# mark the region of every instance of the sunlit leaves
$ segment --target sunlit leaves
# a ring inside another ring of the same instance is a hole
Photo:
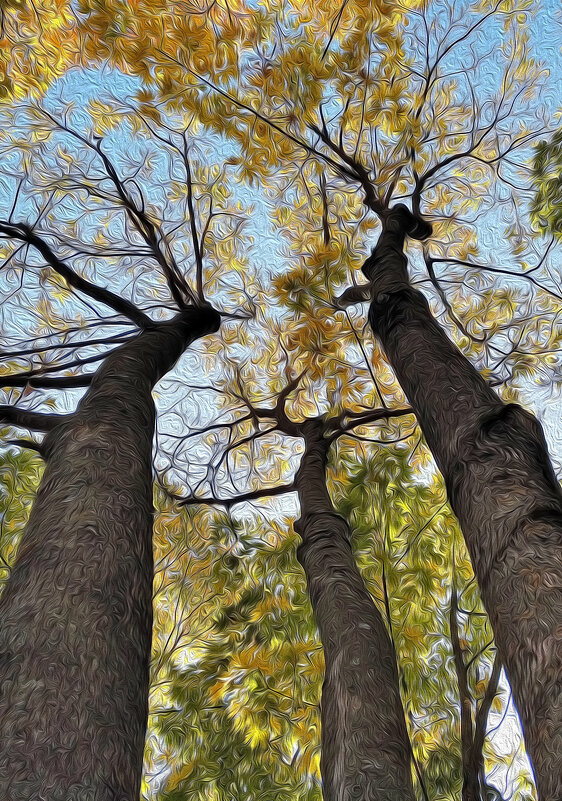
[[[76,27],[76,19],[71,3],[67,0],[37,0],[31,3],[21,2],[17,0],[6,0],[0,4],[1,19],[0,42],[0,97],[5,99],[25,97],[29,92],[37,96],[43,94],[55,79],[80,60],[80,42]]]
[[[163,556],[156,552],[158,570],[155,587],[161,587],[156,596],[155,665],[151,718],[157,740],[148,739],[146,788],[161,784],[160,798],[203,798],[213,797],[225,801],[242,793],[245,798],[297,798],[309,801],[318,798],[317,696],[322,666],[301,573],[295,561],[295,541],[275,526],[239,524],[221,513],[177,514],[160,495],[161,510],[155,531]],[[166,608],[179,579],[180,592],[173,621]],[[192,642],[188,649],[175,647],[178,626]],[[165,660],[158,660],[159,642],[164,643]]]
[[[530,52],[527,26],[532,8],[529,2],[478,2],[444,8],[415,3],[296,2],[199,6],[138,2],[132,11],[120,1],[83,7],[82,28],[93,58],[110,57],[125,71],[138,75],[169,109],[182,109],[201,125],[235,142],[237,153],[230,158],[238,180],[278,198],[274,214],[289,235],[296,262],[284,281],[278,280],[279,297],[295,315],[327,314],[334,287],[348,282],[349,270],[372,242],[371,231],[359,221],[363,212],[356,182],[337,174],[325,157],[341,163],[341,154],[365,166],[374,190],[386,200],[413,197],[435,224],[434,239],[445,255],[463,259],[475,254],[475,233],[481,216],[489,213],[492,224],[496,204],[520,205],[520,157],[547,123],[532,107],[545,73]],[[529,242],[511,231],[512,253],[524,255]],[[320,142],[312,127],[324,126],[339,153]],[[323,199],[317,185],[322,172],[328,182]],[[144,88],[138,96],[146,108],[151,103]],[[486,41],[498,43],[496,57],[484,45]]]
[[[0,455],[0,592],[10,574],[10,568],[14,561],[22,532],[27,521],[43,469],[43,463],[39,458],[28,451],[17,450],[13,448],[4,449]]]
[[[535,156],[533,168],[536,185],[536,194],[534,199],[532,211],[536,225],[543,233],[551,232],[558,237],[562,237],[562,131],[557,131],[550,141],[542,141],[535,149]]]

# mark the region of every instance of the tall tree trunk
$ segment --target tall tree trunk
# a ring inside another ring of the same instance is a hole
[[[398,207],[387,216],[379,242],[363,269],[371,283],[372,297],[369,318],[402,387],[416,413],[427,442],[444,477],[451,505],[459,519],[495,636],[497,647],[509,678],[520,717],[541,801],[562,800],[562,694],[560,685],[562,656],[562,493],[551,466],[542,428],[534,417],[516,404],[504,404],[434,321],[425,297],[409,284],[403,247],[406,234],[414,235],[412,216],[405,207]]]
[[[155,416],[151,388],[173,365],[191,341],[218,328],[220,316],[212,310],[190,308],[164,324],[156,324],[110,355],[99,369],[75,413],[46,436],[45,447],[47,466],[9,580],[0,600],[0,797],[7,801],[138,801],[147,715],[152,613],[152,445]]]
[[[414,801],[410,762],[410,746],[400,696],[395,652],[382,618],[365,587],[351,550],[349,526],[334,510],[326,485],[327,444],[314,420],[303,425],[306,448],[295,480],[300,499],[301,517],[295,527],[303,540],[296,554],[305,571],[312,605],[324,650],[325,672],[321,704],[321,770],[324,801]]]

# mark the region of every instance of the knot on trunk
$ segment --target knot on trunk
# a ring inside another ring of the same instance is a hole
[[[397,237],[384,231],[371,255],[363,264],[362,271],[371,283],[371,295],[375,300],[379,294],[391,294],[400,290],[409,285],[409,281],[407,269],[407,260],[402,250],[403,246],[403,238]]]
[[[533,582],[533,574],[547,584],[550,566],[558,564],[562,536],[562,496],[558,482],[547,456],[547,448],[541,426],[534,416],[516,404],[502,404],[496,400],[496,405],[475,417],[451,442],[449,451],[442,458],[448,495],[452,508],[467,532],[478,531],[485,537],[485,548],[475,539],[467,536],[472,560],[479,578],[479,586],[486,597],[495,572],[508,566],[515,576],[516,565],[522,590],[527,580]],[[541,550],[549,555],[540,567],[539,562]],[[531,561],[535,566],[529,571]]]

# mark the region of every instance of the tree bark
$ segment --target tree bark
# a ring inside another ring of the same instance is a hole
[[[446,484],[450,503],[461,524],[485,606],[493,628],[497,647],[511,683],[541,801],[562,800],[562,694],[560,685],[562,656],[562,493],[551,466],[542,428],[534,417],[516,404],[504,404],[434,321],[425,297],[409,284],[406,259],[403,253],[404,238],[411,230],[412,216],[405,207],[397,207],[385,220],[380,240],[363,270],[371,282],[370,322],[416,415]]]
[[[303,425],[305,450],[295,481],[300,500],[301,516],[295,527],[303,540],[296,553],[306,575],[310,597],[324,650],[325,672],[321,704],[321,768],[324,801],[414,801],[410,760],[411,750],[400,697],[395,651],[382,618],[364,584],[351,550],[349,526],[334,510],[326,485],[327,444],[312,420]]]
[[[155,324],[110,355],[93,378],[91,386],[73,415],[49,432],[45,440],[46,468],[8,583],[0,599],[0,798],[10,801],[138,801],[147,715],[152,614],[152,444],[155,416],[151,387],[170,369],[190,342],[218,328],[220,316],[212,310],[189,308],[164,324]]]

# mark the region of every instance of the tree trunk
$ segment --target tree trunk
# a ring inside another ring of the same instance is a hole
[[[371,282],[372,296],[369,320],[416,414],[428,444],[445,479],[450,503],[458,518],[466,540],[482,596],[494,630],[497,647],[511,683],[541,801],[562,800],[562,693],[560,688],[562,645],[562,492],[552,469],[541,426],[531,414],[514,404],[504,404],[433,320],[426,298],[409,284],[403,245],[413,219],[405,207],[398,207],[387,217],[377,246],[363,268]]]
[[[10,801],[138,801],[147,715],[152,614],[152,444],[155,416],[151,388],[170,369],[191,341],[218,328],[220,317],[212,310],[191,308],[166,323],[155,325],[110,355],[101,366],[74,414],[48,434],[45,441],[46,469],[9,580],[0,601],[0,798]]]
[[[302,539],[297,554],[306,574],[311,601],[324,650],[325,672],[321,705],[321,768],[324,801],[414,801],[410,761],[410,747],[399,690],[395,651],[382,618],[365,587],[351,550],[349,526],[334,510],[326,485],[327,444],[309,422],[305,424],[305,451],[295,480],[299,493],[301,517],[295,527]]]

